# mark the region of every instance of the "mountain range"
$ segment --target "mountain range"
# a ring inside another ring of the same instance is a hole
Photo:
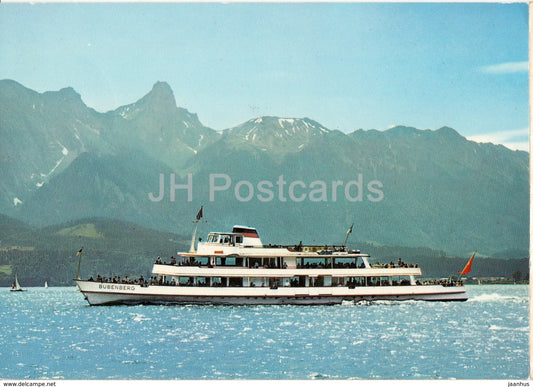
[[[156,82],[150,92],[136,102],[102,114],[86,106],[73,88],[39,94],[10,79],[0,82],[0,213],[36,227],[42,227],[94,217],[129,222],[148,228],[184,235],[192,234],[194,217],[202,205],[207,224],[200,223],[200,235],[212,230],[228,230],[234,223],[256,226],[264,243],[342,243],[350,226],[354,224],[350,240],[393,246],[427,247],[458,255],[466,255],[476,250],[482,254],[513,258],[515,254],[528,255],[529,240],[529,153],[521,151],[511,151],[503,146],[469,141],[450,127],[427,131],[400,125],[384,131],[359,129],[348,133],[329,129],[309,118],[256,117],[234,127],[219,131],[203,126],[197,115],[177,106],[171,87],[166,82]]]

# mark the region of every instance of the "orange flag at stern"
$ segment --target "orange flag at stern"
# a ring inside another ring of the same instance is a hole
[[[474,252],[472,256],[469,260],[463,270],[459,272],[462,275],[469,273],[471,270],[472,263],[475,255],[475,253]]]

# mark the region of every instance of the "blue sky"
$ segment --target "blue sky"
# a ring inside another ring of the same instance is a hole
[[[21,4],[1,2],[0,10],[0,79],[11,79],[40,92],[71,86],[80,94],[87,105],[101,112],[134,102],[147,93],[156,81],[167,81],[173,89],[178,105],[198,114],[202,123],[219,131],[258,116],[309,117],[329,128],[350,132],[359,128],[384,130],[398,124],[431,130],[449,125],[470,139],[506,144],[511,148],[528,149],[528,13],[526,4],[464,3],[377,4],[373,3],[332,3],[134,4],[89,4],[83,3]]]

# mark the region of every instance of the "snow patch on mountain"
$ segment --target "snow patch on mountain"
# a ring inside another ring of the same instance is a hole
[[[294,129],[294,125],[295,121],[294,119],[284,118],[279,118],[278,121],[281,127],[284,127],[284,124],[287,123],[291,125],[293,125],[293,129]]]
[[[57,142],[60,146],[62,148],[61,153],[65,156],[67,156],[69,153],[68,149],[62,144],[60,143],[62,142],[57,141]]]

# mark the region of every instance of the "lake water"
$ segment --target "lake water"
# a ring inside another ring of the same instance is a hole
[[[332,379],[527,379],[529,372],[529,350],[528,287],[524,285],[480,285],[466,287],[470,298],[467,302],[381,302],[327,306],[110,306],[90,307],[76,288],[28,288],[27,292],[10,293],[8,288],[0,288],[0,378],[7,379]]]

